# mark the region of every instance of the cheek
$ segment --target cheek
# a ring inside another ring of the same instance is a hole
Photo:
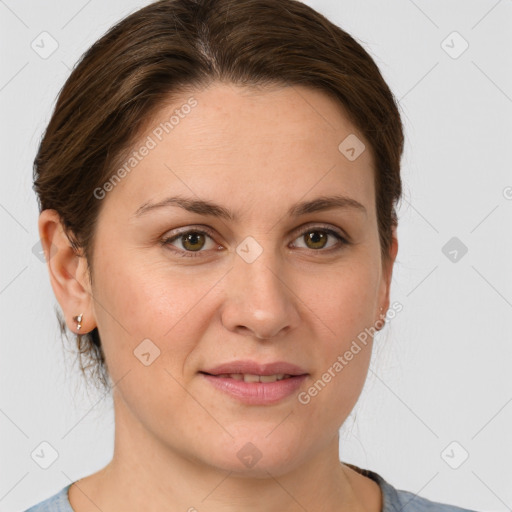
[[[344,345],[366,328],[371,326],[374,321],[374,311],[380,283],[379,279],[380,275],[374,264],[362,256],[357,258],[348,258],[335,268],[330,268],[320,272],[297,276],[295,287],[297,295],[316,317],[315,324],[319,325],[322,329],[321,339],[330,340],[327,346],[337,350],[343,349]]]
[[[308,322],[318,327],[315,335],[317,371],[302,403],[313,410],[310,414],[329,419],[334,422],[344,420],[357,401],[365,382],[371,357],[373,327],[375,319],[373,315],[377,297],[379,274],[363,257],[356,262],[354,258],[341,267],[325,276],[316,275],[301,279],[301,298],[311,311]]]
[[[162,363],[174,373],[181,375],[184,361],[200,339],[210,323],[211,306],[207,311],[208,293],[213,296],[212,289],[219,280],[219,276],[209,273],[201,278],[195,278],[176,268],[170,271],[171,265],[163,259],[156,263],[125,258],[117,258],[113,260],[98,260],[95,273],[95,313],[107,360],[113,378],[122,376],[128,369],[141,366],[141,362],[136,357],[139,352],[150,353],[149,359]]]
[[[96,283],[101,284],[98,288],[96,309],[97,319],[109,373],[114,383],[119,382],[115,389],[132,411],[137,411],[137,415],[149,430],[152,422],[166,422],[175,417],[177,409],[183,415],[200,416],[201,410],[194,401],[189,400],[183,387],[184,381],[183,369],[188,356],[202,337],[202,329],[208,325],[205,313],[200,304],[201,299],[216,280],[191,285],[185,276],[170,275],[162,265],[154,266],[149,262],[139,264],[136,260],[125,261],[117,258],[115,263],[104,261],[96,273]],[[178,434],[185,435],[177,424]]]

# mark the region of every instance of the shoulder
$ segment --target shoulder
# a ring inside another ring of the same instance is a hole
[[[476,511],[430,500],[419,496],[409,491],[399,490],[393,486],[377,473],[367,469],[362,469],[352,464],[344,463],[346,465],[377,482],[381,488],[383,505],[381,512],[476,512]]]
[[[389,508],[384,508],[383,512],[396,512],[400,511],[405,512],[477,512],[472,510],[461,508],[456,506],[438,502],[435,502],[419,496],[411,492],[392,488],[394,492],[388,491],[388,496]]]
[[[71,483],[63,488],[58,492],[52,496],[26,510],[25,512],[74,512],[70,504],[68,497],[68,490],[71,485]]]

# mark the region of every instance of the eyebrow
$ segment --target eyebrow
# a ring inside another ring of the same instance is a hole
[[[238,215],[226,208],[211,201],[189,198],[181,196],[172,196],[164,199],[156,203],[151,203],[147,202],[137,209],[135,213],[135,217],[139,217],[153,210],[173,206],[177,206],[189,212],[216,217],[234,222],[238,221]],[[348,209],[360,212],[367,215],[367,210],[361,203],[354,199],[343,195],[336,195],[332,196],[322,196],[310,201],[303,201],[291,206],[286,214],[291,217],[298,217],[306,214],[338,208],[341,209]]]

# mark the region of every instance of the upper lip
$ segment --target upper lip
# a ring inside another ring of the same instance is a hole
[[[282,361],[278,361],[269,363],[260,363],[250,360],[236,360],[238,361],[227,362],[205,370],[201,372],[214,375],[227,374],[242,374],[263,375],[265,376],[278,374],[297,375],[303,375],[308,373],[304,369],[296,365]]]

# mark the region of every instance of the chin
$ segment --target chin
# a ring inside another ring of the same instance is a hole
[[[274,432],[268,435],[271,430],[266,428],[253,435],[237,436],[224,438],[224,442],[215,443],[215,447],[209,446],[209,454],[206,460],[202,456],[203,462],[222,470],[231,472],[233,477],[269,478],[270,475],[277,476],[287,473],[300,463],[298,454],[304,454],[304,447],[299,445],[300,441],[282,432]]]

